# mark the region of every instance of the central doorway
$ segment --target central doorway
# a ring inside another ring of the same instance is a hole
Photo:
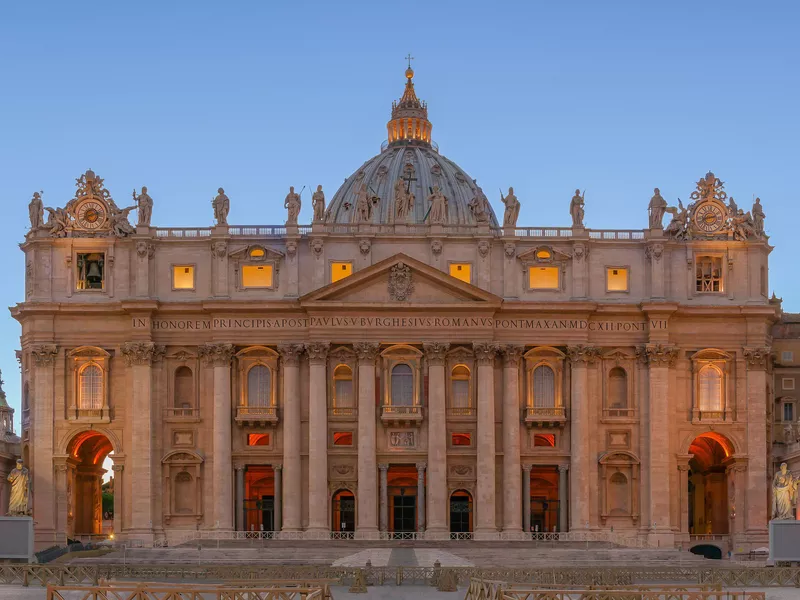
[[[274,472],[271,466],[257,465],[259,466],[247,466],[245,474],[245,497],[244,501],[245,527],[247,531],[275,531],[276,527],[275,518]]]
[[[107,469],[113,467],[113,447],[110,439],[98,431],[84,431],[75,435],[68,447],[67,491],[68,517],[72,517],[67,535],[80,539],[106,535],[111,532],[111,520],[113,516],[113,496],[115,492],[112,479],[106,479]],[[118,488],[115,493],[122,493]],[[104,523],[110,524],[104,527]]]
[[[401,466],[391,466],[388,471],[387,476],[389,503],[389,514],[390,518],[389,531],[397,534],[417,532],[417,470],[415,466]]]
[[[558,490],[558,471],[556,466],[536,466],[531,469],[530,494],[530,531],[542,533],[547,532],[555,532],[559,530],[559,506],[560,502]]]
[[[355,498],[352,492],[348,490],[339,490],[334,495],[332,501],[332,510],[331,527],[332,531],[349,534],[353,534],[355,530],[356,519],[355,514]]]
[[[457,490],[451,494],[450,501],[450,529],[451,537],[460,538],[470,537],[472,530],[472,520],[473,508],[472,497],[470,493],[464,490]]]

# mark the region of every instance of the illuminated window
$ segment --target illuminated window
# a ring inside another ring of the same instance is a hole
[[[553,369],[546,365],[541,365],[536,367],[533,373],[533,385],[534,389],[533,398],[533,403],[534,407],[542,407],[551,408],[555,406],[555,375]]]
[[[82,253],[77,255],[77,277],[76,286],[78,290],[104,290],[104,269],[105,261],[104,254],[100,253]]]
[[[352,275],[352,262],[347,262],[335,261],[331,263],[331,284]]]
[[[534,439],[534,447],[555,447],[555,434],[535,434]]]
[[[453,433],[451,436],[451,446],[471,446],[471,433]]]
[[[333,446],[353,446],[353,436],[352,432],[333,432]]]
[[[266,256],[266,252],[263,248],[259,247],[252,247],[249,252],[249,257],[255,259],[263,258]]]
[[[103,373],[101,368],[95,364],[89,364],[80,371],[79,382],[80,387],[79,408],[84,409],[101,409],[103,402]]]
[[[173,289],[180,290],[191,290],[195,288],[194,266],[182,265],[175,265],[173,268]]]
[[[352,414],[355,407],[355,401],[353,391],[353,378],[352,369],[347,365],[341,364],[336,366],[333,377],[334,381],[333,398],[333,404],[334,414],[338,414],[347,415]]]
[[[398,364],[392,369],[391,376],[391,404],[394,406],[412,406],[413,402],[413,375],[412,368],[406,364]]]
[[[267,407],[271,405],[271,373],[269,368],[263,365],[255,365],[248,371],[247,380],[247,407]]]
[[[545,249],[541,249],[537,251],[535,255],[538,260],[548,260],[552,258],[552,255],[550,251]]]
[[[272,265],[244,265],[242,268],[242,285],[246,288],[271,288],[273,285],[273,269]]]
[[[454,277],[462,281],[467,283],[471,283],[471,263],[451,263],[449,266],[449,272],[450,276]]]
[[[722,373],[716,366],[710,365],[703,366],[698,374],[699,384],[699,406],[701,411],[722,411]]]
[[[268,446],[270,443],[270,433],[252,433],[247,435],[247,446]]]
[[[626,292],[629,290],[628,273],[628,268],[608,267],[606,270],[606,275],[607,291],[612,292]]]
[[[529,288],[534,290],[555,289],[559,289],[559,267],[543,267],[535,266],[529,268]]]
[[[698,256],[696,259],[696,292],[723,292],[722,271],[722,258],[710,256]]]

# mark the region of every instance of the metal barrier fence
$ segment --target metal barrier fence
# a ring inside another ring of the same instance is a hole
[[[367,566],[361,567],[256,565],[244,566],[239,564],[186,566],[178,565],[123,565],[117,564],[67,565],[29,565],[8,564],[0,566],[0,584],[31,585],[53,585],[96,584],[101,580],[118,579],[160,581],[303,580],[335,579],[348,586],[362,576],[368,585],[401,584],[418,584],[435,585],[444,576],[463,585],[473,578],[528,585],[533,584],[562,589],[590,586],[622,586],[682,582],[700,585],[717,585],[725,587],[800,587],[800,568],[794,567],[585,567],[517,568]]]
[[[205,586],[188,584],[178,587],[149,583],[141,586],[129,585],[59,586],[47,586],[47,600],[163,600],[167,597],[171,600],[196,600],[200,598],[207,600],[255,599],[262,600],[323,600],[323,588],[277,587],[248,587],[244,590],[238,587],[220,586]]]

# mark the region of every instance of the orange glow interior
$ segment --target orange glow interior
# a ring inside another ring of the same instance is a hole
[[[471,433],[453,433],[451,439],[451,444],[454,446],[471,446]]]
[[[333,444],[336,446],[353,446],[353,436],[352,432],[335,432],[333,435]]]
[[[536,434],[534,438],[534,447],[555,447],[555,434]]]
[[[706,432],[697,437],[690,446],[689,453],[693,455],[693,471],[704,471],[713,466],[722,464],[728,458],[733,455],[734,451],[732,443],[724,436],[718,433],[712,432]]]
[[[248,446],[265,446],[269,445],[270,441],[269,433],[256,433],[254,434],[248,434]]]
[[[86,431],[77,434],[70,444],[69,453],[72,457],[79,460],[85,464],[100,465],[113,450],[113,446],[106,436],[96,431]]]

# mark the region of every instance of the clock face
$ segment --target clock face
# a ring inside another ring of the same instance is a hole
[[[81,204],[76,211],[76,218],[79,225],[83,228],[89,230],[95,230],[101,227],[106,222],[106,210],[104,205],[99,202],[93,200],[89,200]]]
[[[696,226],[701,230],[707,233],[712,233],[717,231],[723,226],[725,219],[725,215],[721,208],[715,204],[711,203],[706,203],[697,208],[694,219]]]

